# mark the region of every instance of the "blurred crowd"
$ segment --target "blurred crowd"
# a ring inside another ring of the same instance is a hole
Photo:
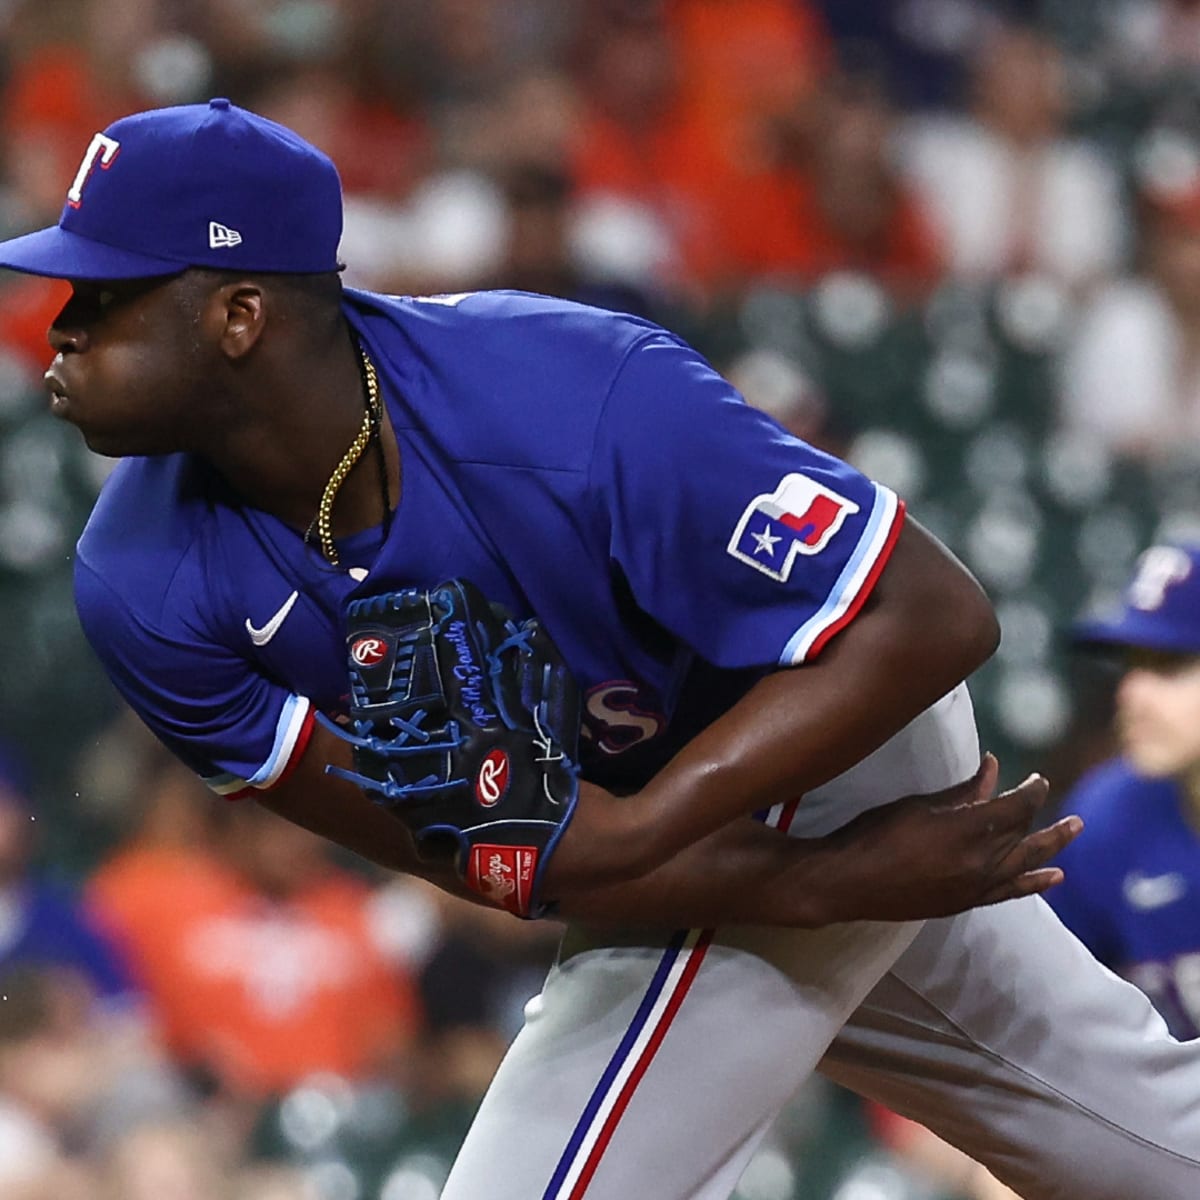
[[[513,286],[643,314],[684,334],[779,421],[886,482],[977,572],[998,605],[1005,642],[977,680],[981,728],[1010,775],[1038,766],[1063,786],[1108,751],[1112,682],[1075,665],[1059,644],[1063,622],[1114,593],[1151,540],[1200,533],[1200,2],[1187,0],[0,0],[0,236],[53,223],[91,134],[132,110],[223,96],[293,127],[336,160],[346,189],[345,282],[403,294]],[[122,713],[82,640],[69,598],[71,547],[108,468],[44,412],[39,391],[47,327],[64,298],[64,284],[11,275],[0,281],[0,1016],[0,1194],[16,1199],[433,1200],[476,1100],[554,951],[554,931],[463,907],[416,882],[384,878],[259,811],[209,798]],[[968,1168],[906,1151],[907,1132],[816,1083],[782,1119],[743,1183],[742,1200],[927,1200],[988,1194]]]

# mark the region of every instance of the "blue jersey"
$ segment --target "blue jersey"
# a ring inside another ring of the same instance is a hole
[[[74,898],[52,885],[38,880],[27,880],[9,890],[0,889],[0,973],[25,965],[62,967],[76,971],[83,976],[98,998],[108,1000],[132,996],[135,990],[129,970],[120,951]]]
[[[388,535],[376,528],[338,542],[341,567],[331,567],[297,530],[239,500],[205,463],[185,454],[123,460],[111,475],[81,538],[76,563],[76,600],[83,627],[118,688],[155,733],[217,791],[230,795],[276,783],[302,751],[315,707],[337,717],[348,703],[343,613],[349,597],[467,577],[520,618],[538,615],[585,693],[582,757],[585,777],[616,790],[638,789],[674,753],[772,668],[809,661],[855,615],[887,558],[903,516],[894,494],[797,439],[745,402],[693,349],[649,322],[544,297],[503,292],[403,299],[349,291],[345,314],[376,365],[401,456],[401,494]]]
[[[1200,832],[1187,822],[1184,792],[1173,780],[1140,778],[1124,760],[1115,760],[1085,775],[1066,801],[1066,808],[1083,816],[1087,829],[1056,860],[1066,871],[1065,881],[1046,896],[1066,925],[1083,941],[1100,961],[1138,985],[1151,998],[1178,1038],[1191,1038],[1200,1034]]]

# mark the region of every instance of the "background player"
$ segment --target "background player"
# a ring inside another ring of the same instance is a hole
[[[1200,749],[1200,548],[1193,544],[1162,544],[1143,553],[1118,611],[1100,619],[1082,622],[1075,629],[1080,644],[1121,654],[1122,676],[1115,694],[1115,726],[1122,754],[1085,775],[1067,799],[1068,806],[1086,816],[1089,836],[1065,851],[1060,860],[1067,869],[1067,885],[1051,901],[1059,915],[1101,961],[1145,990],[1179,1039],[1200,1036]]]
[[[102,453],[123,456],[80,543],[77,597],[82,620],[117,685],[160,737],[222,793],[246,794],[376,860],[457,886],[448,867],[418,860],[397,822],[323,769],[345,752],[310,719],[344,707],[340,613],[348,595],[465,575],[516,613],[543,618],[589,696],[588,785],[547,886],[573,924],[556,967],[486,1099],[445,1195],[726,1196],[773,1115],[814,1067],[928,1123],[1033,1197],[1194,1196],[1200,1175],[1200,1057],[1166,1037],[1142,995],[1099,969],[1036,897],[925,924],[904,920],[1043,889],[1059,878],[1040,864],[1079,831],[1075,819],[1023,837],[1041,787],[952,811],[922,802],[880,807],[895,796],[948,788],[976,772],[978,752],[964,678],[995,646],[996,626],[981,592],[886,491],[756,415],[688,346],[644,322],[507,293],[408,300],[340,291],[335,269],[341,198],[331,163],[285,130],[217,101],[126,118],[91,141],[58,226],[3,244],[4,265],[73,279],[74,295],[52,326],[51,406]],[[956,797],[990,794],[990,765]],[[697,1073],[724,1081],[719,1097],[695,1085]],[[630,716],[643,737],[616,737]],[[723,922],[722,932],[668,928]]]
[[[1063,802],[1065,808],[1084,817],[1087,833],[1064,850],[1058,860],[1066,872],[1064,883],[1047,894],[1050,905],[1099,960],[1146,991],[1176,1037],[1189,1040],[1200,1033],[1200,934],[1197,905],[1200,888],[1200,791],[1200,549],[1191,544],[1162,544],[1143,553],[1116,611],[1080,623],[1072,630],[1080,646],[1121,658],[1122,676],[1116,691],[1116,730],[1123,753],[1086,774]],[[924,1129],[880,1113],[890,1144],[923,1175],[964,1184],[950,1190],[989,1197],[996,1182]]]

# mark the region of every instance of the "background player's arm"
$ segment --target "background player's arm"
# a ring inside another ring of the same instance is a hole
[[[997,647],[999,630],[991,605],[973,578],[936,540],[910,519],[864,608],[811,665],[775,671],[759,682],[741,701],[694,739],[636,796],[620,802],[588,790],[547,871],[546,894],[561,897],[576,888],[640,875],[659,867],[680,850],[735,819],[801,795],[839,775],[882,744],[981,665]]]
[[[668,863],[636,880],[574,890],[560,901],[562,916],[593,922],[704,926],[727,922],[813,927],[851,919],[906,919],[942,915],[1050,887],[1061,873],[1041,868],[1074,834],[1066,822],[1027,836],[1030,821],[1045,799],[1045,785],[1035,781],[994,799],[995,769],[990,759],[977,779],[931,798],[909,798],[876,810],[826,839],[794,840],[745,817],[697,841]],[[325,773],[326,763],[349,765],[349,747],[319,725],[295,770],[277,787],[259,794],[258,803],[385,868],[421,876],[452,894],[483,903],[465,887],[449,863],[420,858],[406,828],[356,786]]]

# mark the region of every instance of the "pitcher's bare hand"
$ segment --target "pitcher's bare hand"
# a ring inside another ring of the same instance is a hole
[[[1013,789],[994,795],[998,769],[994,756],[987,754],[973,779],[935,794],[907,797],[863,814],[824,840],[830,852],[830,920],[870,919],[899,920],[941,916],[1045,891],[1062,880],[1062,870],[1046,864],[1084,828],[1079,816],[1066,816],[1046,828],[1031,832],[1034,820],[1048,800],[1048,784],[1042,776],[1032,775]]]

